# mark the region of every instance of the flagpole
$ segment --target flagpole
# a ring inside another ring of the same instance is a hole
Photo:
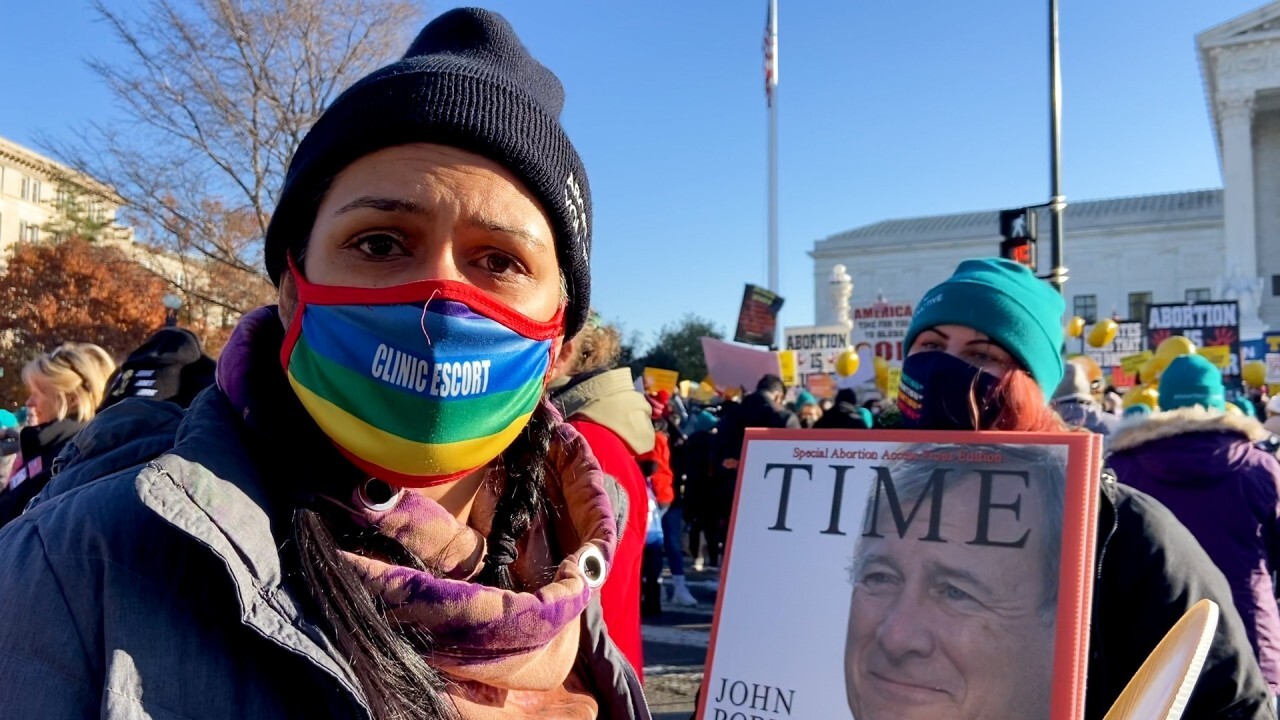
[[[778,160],[777,151],[778,125],[777,121],[778,105],[777,89],[778,41],[777,0],[770,0],[770,6],[772,57],[774,70],[772,98],[769,104],[768,159],[768,287],[771,292],[779,293],[779,264],[778,217]]]

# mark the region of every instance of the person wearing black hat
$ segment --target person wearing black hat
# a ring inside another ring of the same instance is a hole
[[[558,120],[565,94],[557,78],[529,55],[506,20],[489,11],[466,9],[447,12],[424,27],[403,58],[355,83],[326,110],[296,149],[265,239],[266,269],[279,288],[279,305],[247,314],[218,359],[217,390],[200,393],[169,437],[172,446],[155,457],[142,441],[72,456],[58,472],[59,494],[40,498],[2,535],[0,558],[0,706],[12,717],[304,717],[393,719],[650,718],[636,674],[605,632],[598,597],[617,544],[617,527],[599,466],[582,438],[543,397],[558,347],[583,326],[590,303],[591,193],[581,160]],[[103,413],[99,422],[138,422],[139,402],[129,413]],[[146,403],[167,423],[175,413],[168,403]]]
[[[214,383],[215,361],[204,354],[198,337],[188,329],[176,327],[165,327],[153,335],[129,355],[125,362],[118,367],[107,384],[107,390],[98,413],[130,397],[172,402],[184,408],[189,406],[199,392]]]

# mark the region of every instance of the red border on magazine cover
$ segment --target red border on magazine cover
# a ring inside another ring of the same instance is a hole
[[[704,720],[709,694],[707,682],[712,675],[724,597],[729,592],[733,545],[742,481],[753,441],[934,443],[977,444],[1031,444],[1068,446],[1069,461],[1083,455],[1089,461],[1082,465],[1069,465],[1064,502],[1062,553],[1059,573],[1060,589],[1057,609],[1053,668],[1054,678],[1051,694],[1051,720],[1077,720],[1084,715],[1090,620],[1102,443],[1101,435],[1083,432],[1051,433],[976,431],[758,429],[750,428],[745,433],[723,561],[723,568],[709,641],[709,646],[696,717]]]

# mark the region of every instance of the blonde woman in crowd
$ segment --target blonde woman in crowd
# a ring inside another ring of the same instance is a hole
[[[53,460],[69,440],[92,420],[103,397],[107,380],[115,368],[115,363],[102,348],[94,344],[68,342],[28,363],[21,373],[27,393],[28,423],[19,435],[19,451],[0,497],[0,526],[21,514],[27,503],[50,481]]]

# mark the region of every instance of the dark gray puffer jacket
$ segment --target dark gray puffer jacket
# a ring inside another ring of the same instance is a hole
[[[264,486],[240,435],[236,412],[216,387],[201,394],[184,417],[177,405],[130,399],[102,413],[63,453],[53,481],[22,516],[0,531],[0,604],[6,620],[0,624],[0,716],[33,718],[187,719],[204,718],[370,718],[370,714],[350,668],[284,583],[279,547],[287,540],[273,523]],[[648,720],[650,715],[634,673],[607,637],[595,602],[584,617],[579,662],[597,686],[601,718]]]

